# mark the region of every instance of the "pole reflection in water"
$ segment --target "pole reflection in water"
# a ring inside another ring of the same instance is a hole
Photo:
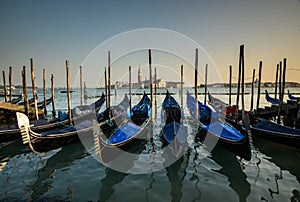
[[[85,151],[85,149],[82,144],[79,142],[78,143],[66,146],[49,158],[44,166],[36,171],[36,179],[30,183],[29,183],[28,187],[31,191],[31,199],[40,199],[47,192],[51,189],[52,189],[55,176],[55,174],[58,170],[63,169],[65,173],[70,168],[75,160],[78,160],[83,158],[88,155]],[[70,187],[68,190],[70,191]],[[73,194],[69,194],[70,196]]]
[[[115,191],[114,186],[117,184],[121,183],[128,174],[116,171],[109,168],[108,167],[105,171],[105,177],[102,179],[101,180],[100,184],[99,197],[99,201],[102,201],[113,200],[113,195]]]

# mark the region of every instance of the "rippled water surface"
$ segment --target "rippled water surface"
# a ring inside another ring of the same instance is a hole
[[[50,200],[99,201],[233,201],[291,201],[295,199],[300,200],[299,194],[300,190],[300,149],[289,147],[258,138],[253,136],[254,146],[252,160],[248,161],[243,160],[223,148],[217,147],[211,152],[206,151],[205,145],[193,143],[193,126],[189,121],[187,110],[185,109],[186,118],[184,122],[188,127],[189,135],[188,139],[189,147],[184,156],[168,167],[148,174],[128,174],[115,171],[102,165],[87,152],[80,142],[43,154],[34,154],[29,148],[20,141],[16,141],[0,144],[0,200],[22,200],[26,201],[31,199]],[[161,147],[159,135],[161,130],[160,115],[160,109],[158,105],[158,115],[155,121],[153,146],[145,142],[146,147],[143,152],[147,154],[149,150]],[[67,109],[64,95],[57,93],[56,109]],[[131,166],[141,167],[150,165],[149,160],[151,153],[148,158],[136,159]],[[113,104],[118,103],[122,98],[124,92],[118,89],[118,97],[112,100]],[[154,158],[155,163],[160,164],[163,158]],[[161,103],[164,96],[157,96],[157,103]],[[133,103],[137,103],[139,96],[133,96]],[[78,105],[78,100],[73,100],[73,106]],[[172,91],[177,92],[176,99],[180,101],[177,90]],[[261,98],[262,105],[268,104]],[[51,105],[47,109],[51,111]],[[249,95],[245,98],[249,100]]]

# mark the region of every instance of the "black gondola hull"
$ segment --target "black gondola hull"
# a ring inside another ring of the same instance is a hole
[[[278,143],[288,145],[293,147],[300,148],[300,135],[296,136],[297,135],[290,135],[285,133],[281,133],[275,132],[271,130],[264,130],[252,127],[251,130],[252,134]]]
[[[195,138],[195,141],[198,142],[198,141],[203,142],[207,145],[210,145],[221,146],[227,149],[236,155],[240,156],[241,157],[246,160],[251,160],[251,150],[248,137],[246,135],[242,140],[238,141],[231,141],[227,139],[214,135],[216,134],[211,133],[203,128],[199,129],[197,134]]]

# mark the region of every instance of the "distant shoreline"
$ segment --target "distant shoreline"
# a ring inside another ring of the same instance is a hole
[[[209,88],[229,88],[229,84],[227,83],[213,83],[206,86]],[[285,84],[285,88],[295,87],[296,88],[300,87],[300,83],[294,82],[286,82]],[[267,87],[271,88],[274,87],[275,89],[275,83],[273,82],[262,82],[261,85],[261,87]],[[12,88],[14,90],[21,90],[24,88],[20,85],[13,85]],[[245,83],[245,87],[247,88],[251,88],[252,84],[253,83]],[[88,87],[86,88],[100,89],[104,89],[104,87]],[[238,84],[236,83],[232,83],[231,88],[236,88]],[[55,87],[55,89],[60,89],[62,90],[67,88],[65,87]],[[128,87],[129,86],[126,86],[117,88],[118,89],[127,89]],[[201,84],[197,86],[199,87],[197,88],[202,88],[206,85],[203,84]],[[3,89],[3,85],[0,85],[0,91],[4,90]],[[169,88],[171,89],[173,87],[167,87],[165,88],[157,88],[160,89],[164,89]],[[71,87],[71,89],[78,89],[81,87],[74,87],[76,88]],[[31,86],[27,86],[27,89],[32,89],[32,87]],[[191,86],[187,86],[189,87],[183,87],[186,88],[195,88]],[[35,87],[38,89],[43,89],[43,87]],[[5,86],[7,87],[8,90],[9,88],[9,86]],[[47,87],[48,90],[51,87]],[[144,89],[148,89],[150,88],[146,88]],[[114,89],[113,87],[112,89]],[[174,89],[176,89],[175,87]]]

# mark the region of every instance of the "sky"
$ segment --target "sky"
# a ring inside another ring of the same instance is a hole
[[[287,58],[287,67],[286,80],[300,82],[300,0],[294,0],[229,0],[225,1],[221,0],[159,0],[145,1],[141,0],[115,1],[88,1],[68,0],[42,1],[30,0],[26,1],[8,0],[1,0],[0,5],[0,65],[1,71],[5,71],[7,79],[9,66],[13,66],[13,85],[21,84],[21,69],[25,65],[27,69],[27,80],[30,85],[30,58],[34,58],[34,67],[37,86],[42,86],[42,72],[45,67],[47,78],[47,86],[50,86],[50,75],[54,73],[55,81],[55,86],[66,86],[65,61],[69,60],[72,84],[78,79],[79,66],[85,63],[88,57],[95,49],[108,40],[123,33],[133,30],[148,28],[157,28],[179,33],[199,44],[210,57],[217,69],[222,81],[228,82],[229,72],[229,65],[233,65],[233,76],[237,77],[239,50],[240,45],[245,44],[245,72],[246,82],[250,80],[254,68],[258,71],[259,61],[263,61],[262,81],[275,81],[276,66],[283,58]],[[121,79],[126,80],[125,74],[130,64],[133,68],[133,82],[137,80],[136,72],[138,67],[138,63],[142,63],[143,75],[147,75],[148,54],[147,50],[140,50],[121,57],[111,51],[112,65],[112,82]],[[161,52],[153,50],[153,62],[157,66],[158,76],[169,80],[174,80],[174,75],[165,70],[171,68],[178,72],[182,63],[193,68],[192,61],[188,65],[181,56],[171,57],[172,53],[158,54]],[[103,76],[104,66],[101,62],[107,64],[107,61],[102,61],[97,65],[88,68],[83,65],[84,73],[83,77],[89,87],[95,86],[97,82],[91,78]],[[193,71],[185,70],[185,80],[193,80]],[[214,82],[214,75],[208,73],[210,82]],[[191,47],[189,55],[194,56],[195,48]],[[204,65],[199,63],[200,72],[204,70]],[[159,66],[168,67],[160,71]],[[147,42],[147,36],[139,36],[144,38]],[[107,53],[102,57],[107,59]],[[199,62],[204,58],[199,57]],[[129,43],[135,43],[134,39]]]

